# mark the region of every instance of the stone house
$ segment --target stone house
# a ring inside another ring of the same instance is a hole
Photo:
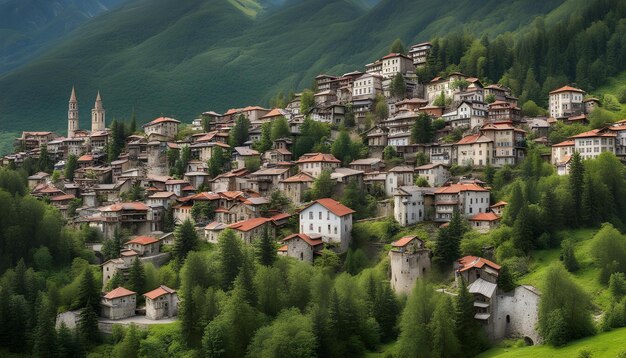
[[[311,186],[315,179],[313,176],[305,172],[300,172],[300,173],[285,179],[280,182],[279,187],[282,192],[290,199],[295,206],[299,206],[303,203],[302,201],[303,195]]]
[[[244,168],[240,168],[219,175],[214,178],[210,181],[212,191],[217,193],[220,192],[242,190],[246,188],[247,184],[247,179],[244,177],[248,175],[248,170]]]
[[[275,188],[278,188],[280,182],[286,179],[290,176],[290,167],[277,167],[275,168],[265,168],[249,174],[249,189],[257,192],[261,195],[266,195]]]
[[[493,212],[486,212],[484,213],[479,213],[469,218],[468,220],[472,228],[481,233],[486,233],[495,228],[496,228],[501,218]]]
[[[456,164],[460,166],[477,166],[482,167],[492,162],[493,144],[493,140],[481,134],[474,134],[472,135],[466,136],[456,143],[456,154],[457,152]]]
[[[392,243],[392,248],[389,252],[392,289],[397,293],[409,294],[415,285],[416,280],[425,276],[431,267],[430,250],[425,248],[424,241],[414,236],[406,236]]]
[[[146,299],[146,318],[153,320],[157,320],[176,316],[178,311],[178,306],[179,300],[176,291],[162,284],[161,286],[143,295]]]
[[[370,157],[382,158],[384,149],[388,144],[388,129],[378,126],[373,126],[370,130],[366,131],[366,143],[370,150]]]
[[[507,121],[505,122],[496,122],[485,124],[481,129],[481,133],[492,141],[493,145],[493,154],[491,164],[497,167],[500,167],[507,164],[514,165],[520,162],[525,157],[525,143],[524,143],[526,132],[521,129],[513,127],[511,122]]]
[[[101,300],[102,316],[107,318],[116,320],[131,317],[135,315],[136,305],[136,292],[131,291],[122,287],[118,287],[105,295]]]
[[[227,228],[227,224],[221,223],[222,222],[213,221],[205,226],[204,231],[204,237],[206,241],[213,243],[218,243],[218,240],[219,236],[223,230]]]
[[[450,173],[446,165],[439,163],[429,163],[415,168],[415,173],[418,177],[422,177],[426,179],[431,187],[436,187],[442,185],[447,182],[450,178]]]
[[[455,277],[456,280],[463,279],[467,285],[470,285],[477,280],[480,279],[496,284],[499,276],[500,266],[489,260],[481,257],[473,256],[466,256],[459,259],[454,263]]]
[[[245,168],[245,161],[249,159],[255,159],[255,158],[260,160],[260,153],[257,151],[248,147],[235,147],[233,154],[233,160],[236,164],[238,168]]]
[[[105,238],[111,238],[116,228],[129,230],[131,233],[141,235],[153,231],[152,214],[151,208],[141,202],[123,202],[100,208],[99,207],[100,216],[86,219],[93,226],[98,227],[103,233]]]
[[[172,139],[174,139],[178,131],[180,121],[172,118],[164,117],[160,117],[142,126],[147,137],[152,134],[156,134]]]
[[[503,101],[496,101],[488,105],[488,117],[490,122],[510,121],[512,122],[519,123],[521,120],[521,109],[515,105],[511,103]]]
[[[28,186],[30,190],[41,184],[46,184],[47,180],[50,176],[48,173],[43,172],[39,172],[33,175],[32,175],[27,178],[28,182]]]
[[[312,263],[316,254],[323,249],[324,244],[321,235],[317,234],[313,234],[309,235],[301,233],[295,233],[284,238],[281,242],[286,246],[285,251],[286,256],[292,257],[297,260]]]
[[[308,235],[312,235],[316,234],[321,235],[324,243],[337,245],[340,252],[345,252],[348,248],[350,242],[352,226],[352,215],[355,211],[330,198],[326,198],[317,200],[304,207],[300,213],[300,232]]]
[[[157,207],[159,206],[168,209],[176,202],[177,197],[176,193],[165,191],[163,192],[157,192],[149,196],[147,200],[147,204],[152,207]]]
[[[332,171],[337,168],[341,165],[341,161],[336,158],[331,154],[319,153],[307,153],[300,157],[300,158],[296,163],[300,172],[306,172],[316,178],[320,175],[323,170],[327,170]]]
[[[409,166],[396,166],[388,171],[386,180],[385,185],[385,190],[388,196],[392,196],[397,188],[404,186],[409,186],[414,184],[414,168]]]
[[[495,204],[491,205],[490,208],[491,212],[492,212],[501,217],[503,215],[504,209],[508,204],[508,203],[504,201],[500,201]]]
[[[379,171],[384,168],[385,165],[381,158],[366,158],[360,159],[354,161],[349,164],[349,168],[355,170],[363,171],[364,173],[368,173],[374,171]]]
[[[132,250],[136,252],[141,256],[152,256],[158,254],[160,251],[160,241],[156,238],[145,236],[139,236],[135,238],[126,242],[124,245],[125,248]]]
[[[247,244],[252,244],[257,238],[261,237],[264,233],[265,228],[268,228],[268,233],[271,237],[275,237],[275,230],[271,219],[267,218],[253,218],[251,219],[245,220],[228,225],[228,228],[234,230],[239,237]]]
[[[491,334],[492,339],[497,340],[508,337],[523,338],[527,345],[540,344],[543,340],[537,331],[539,304],[541,297],[539,292],[535,287],[526,285],[517,286],[514,291],[505,293],[501,292],[497,292],[495,311],[494,309],[493,329],[487,332]]]
[[[408,226],[428,219],[431,215],[426,211],[432,207],[432,193],[432,189],[415,186],[404,186],[397,188],[394,194],[394,217],[399,224],[403,226]]]
[[[452,217],[454,209],[457,208],[462,216],[469,217],[479,213],[484,213],[488,211],[490,204],[490,195],[489,190],[479,185],[472,183],[460,183],[438,188],[434,190],[435,220],[440,221],[449,221]]]

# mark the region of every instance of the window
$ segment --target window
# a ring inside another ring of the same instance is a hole
[[[309,219],[312,220],[313,218],[313,212],[311,212],[313,211],[309,212]]]

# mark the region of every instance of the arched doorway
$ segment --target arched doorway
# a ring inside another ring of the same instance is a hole
[[[530,337],[526,336],[525,335],[524,340],[525,344],[528,346],[533,346],[534,344],[533,340]]]

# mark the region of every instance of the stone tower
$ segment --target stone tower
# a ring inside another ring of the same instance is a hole
[[[73,138],[75,134],[75,131],[79,129],[79,118],[78,105],[75,90],[73,85],[71,95],[69,102],[68,113],[68,135],[67,133],[68,138]]]
[[[92,133],[105,130],[105,111],[103,107],[101,97],[99,91],[98,91],[96,100],[94,108],[92,109],[91,122],[91,131]]]

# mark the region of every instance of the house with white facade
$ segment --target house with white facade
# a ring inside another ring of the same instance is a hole
[[[454,209],[459,210],[460,214],[465,217],[471,217],[479,213],[484,213],[488,211],[490,204],[490,194],[489,190],[474,183],[466,184],[454,184],[438,188],[434,190],[435,220],[442,221],[447,221],[451,220]]]
[[[573,140],[567,140],[556,144],[551,147],[551,164],[555,166],[559,164],[569,160],[571,156],[574,152],[574,148],[575,144]]]
[[[402,186],[409,186],[414,184],[414,175],[415,171],[413,167],[409,166],[396,166],[388,171],[385,183],[385,190],[387,195],[390,196],[394,195],[395,190]]]
[[[551,117],[556,119],[579,115],[584,113],[584,106],[583,101],[585,93],[583,90],[569,86],[564,86],[549,93],[549,112]]]
[[[114,320],[131,317],[135,315],[136,305],[136,292],[131,291],[123,287],[119,287],[109,292],[102,298],[101,302],[102,316]]]
[[[606,152],[616,153],[616,145],[617,133],[606,128],[596,129],[589,131],[570,137],[569,139],[574,141],[574,151],[580,153],[581,159],[592,159],[598,157],[601,153]]]
[[[352,97],[362,99],[368,98],[372,99],[376,97],[377,94],[382,94],[383,92],[382,82],[383,78],[381,75],[373,73],[366,73],[356,79],[353,84],[352,93]]]
[[[321,153],[309,153],[302,155],[296,163],[300,172],[305,172],[311,175],[316,178],[320,175],[323,170],[328,170],[332,172],[335,168],[337,168],[341,165],[341,161],[336,158],[331,154]]]
[[[425,178],[428,182],[431,187],[436,187],[442,185],[447,182],[450,178],[450,173],[447,166],[443,164],[439,163],[429,163],[415,168],[415,172],[416,176]]]
[[[403,226],[408,226],[428,219],[427,210],[432,204],[432,199],[426,195],[428,194],[432,194],[433,189],[414,186],[402,186],[397,188],[394,194],[394,217],[399,224]]]
[[[493,141],[486,136],[479,133],[480,134],[475,134],[464,137],[456,143],[456,151],[457,155],[456,162],[458,166],[477,166],[481,167],[486,165],[492,161],[493,145]]]
[[[142,126],[146,135],[147,136],[154,134],[160,135],[167,138],[174,138],[178,132],[180,121],[172,118],[164,117],[160,117]]]
[[[351,239],[352,223],[352,214],[356,212],[331,198],[325,198],[316,200],[304,208],[300,213],[300,233],[311,235],[321,235],[323,242],[337,246],[338,251],[345,252],[348,248]]]

